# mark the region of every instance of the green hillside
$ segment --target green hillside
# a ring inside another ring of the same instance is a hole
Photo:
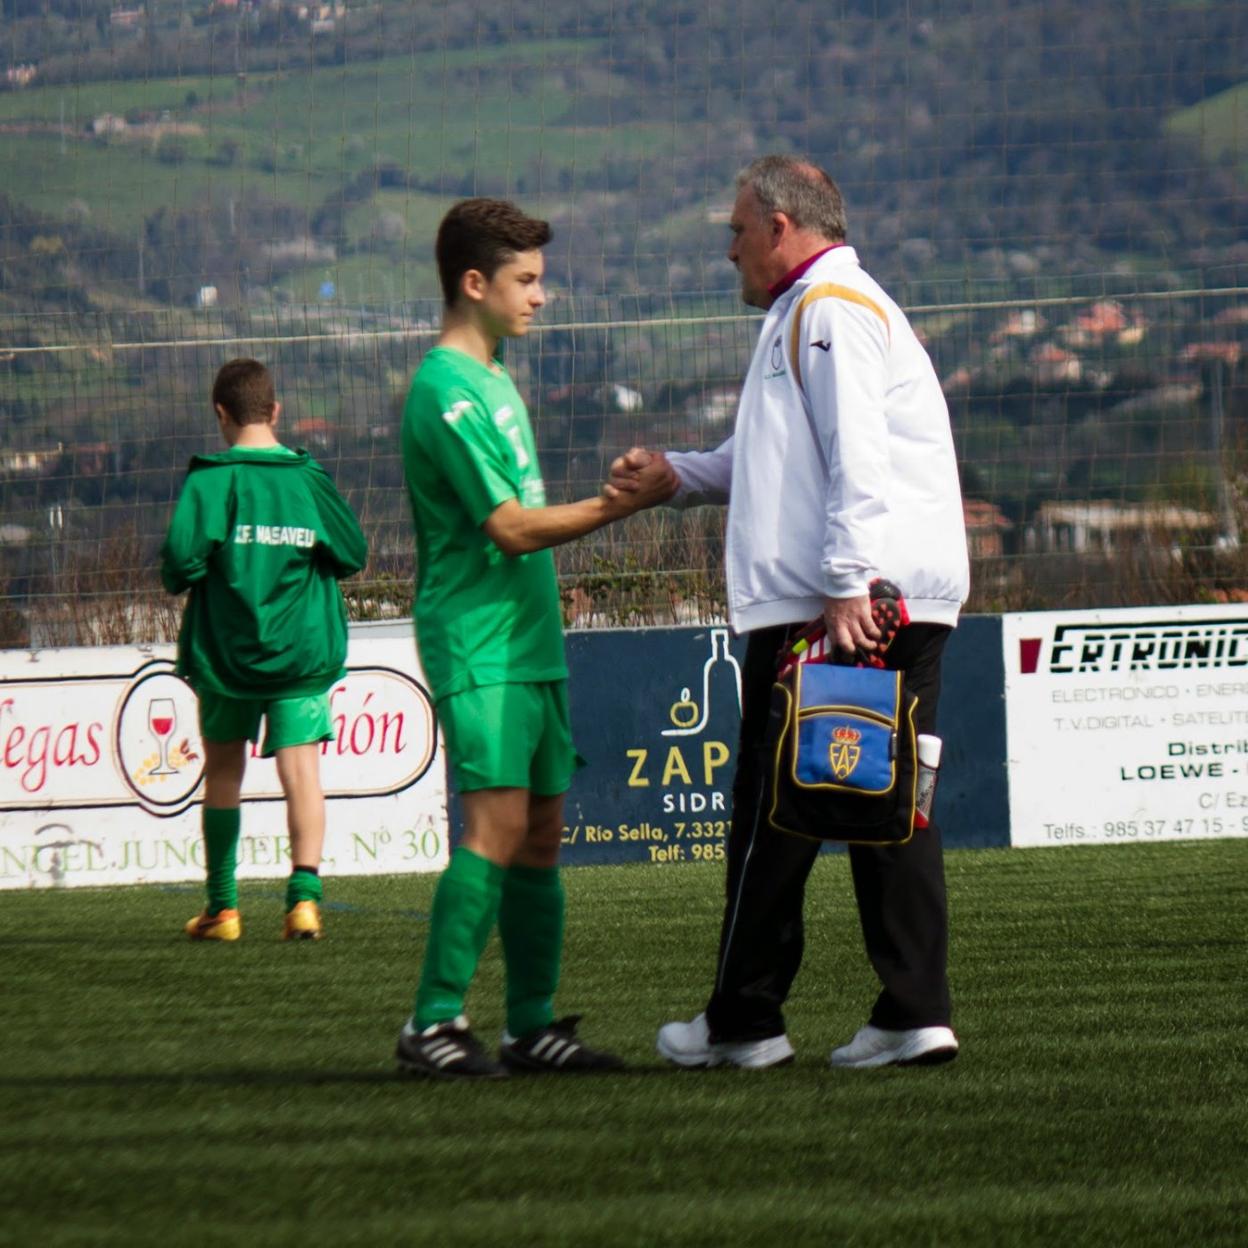
[[[359,600],[363,614],[399,600],[412,560],[394,428],[406,385],[439,316],[432,236],[448,203],[467,194],[507,194],[554,223],[542,327],[508,356],[536,419],[552,499],[593,491],[609,454],[631,443],[700,447],[725,436],[753,330],[724,252],[734,173],[765,151],[804,152],[833,171],[847,198],[851,237],[870,269],[915,315],[950,400],[965,490],[990,508],[976,575],[977,608],[1173,599],[1248,586],[1248,571],[1167,545],[1156,568],[1113,557],[1091,573],[1055,559],[1014,560],[1044,505],[1066,499],[1240,510],[1248,410],[1248,327],[1238,306],[1248,258],[1248,8],[1239,0],[1058,0],[1001,6],[993,0],[826,0],[723,0],[548,0],[529,6],[413,0],[308,5],[301,0],[0,1],[0,529],[0,602],[93,601],[144,583],[187,457],[211,442],[203,395],[225,352],[260,353],[282,378],[285,427],[326,461],[367,522],[377,560]],[[669,528],[662,516],[562,556],[566,590],[623,604],[668,599],[655,569],[678,569],[689,598],[720,602],[718,532]]]
[[[821,6],[783,0],[761,11],[738,0],[708,12],[703,4],[553,0],[526,11],[419,3],[226,6],[202,0],[130,11],[92,0],[6,0],[3,45],[9,68],[32,67],[31,82],[0,93],[0,187],[16,209],[37,213],[74,256],[78,302],[99,302],[99,286],[185,307],[202,284],[216,285],[227,302],[270,295],[302,298],[329,280],[354,303],[436,294],[428,261],[429,228],[449,199],[478,192],[518,196],[556,221],[560,280],[596,291],[729,289],[720,209],[736,168],[766,149],[806,151],[832,168],[846,192],[857,237],[870,245],[878,273],[915,279],[992,276],[1010,251],[1024,268],[1076,272],[1184,268],[1245,241],[1248,149],[1243,122],[1248,20],[1235,2],[998,6],[954,0],[929,17],[888,0],[848,0]],[[11,227],[3,264],[31,240]]]
[[[653,120],[607,123],[600,103],[613,92],[626,95],[627,81],[607,73],[593,92],[571,89],[566,81],[577,65],[602,59],[598,40],[551,41],[378,59],[353,65],[258,73],[243,79],[202,77],[34,87],[0,96],[0,122],[10,134],[0,149],[0,183],[10,198],[58,225],[87,223],[130,244],[147,234],[147,285],[167,272],[160,259],[168,226],[179,235],[179,250],[212,251],[207,233],[220,237],[222,213],[229,217],[224,260],[246,267],[260,284],[306,298],[328,275],[351,302],[435,295],[428,243],[440,214],[455,197],[478,192],[545,198],[609,184],[614,165],[659,159],[674,164],[695,137]],[[167,289],[167,297],[182,303],[203,283],[229,284],[210,254],[203,254]],[[324,253],[305,265],[273,262],[272,249],[313,238]]]
[[[1233,167],[1240,181],[1248,188],[1248,81],[1174,114],[1166,123],[1166,133],[1196,143],[1207,160],[1226,164]]]

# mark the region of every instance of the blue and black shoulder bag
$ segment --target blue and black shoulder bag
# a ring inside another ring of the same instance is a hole
[[[776,830],[819,840],[883,845],[905,843],[913,836],[918,769],[915,720],[917,697],[905,697],[902,672],[880,668],[847,666],[816,662],[792,662],[773,687],[767,738],[770,749],[769,822]]]

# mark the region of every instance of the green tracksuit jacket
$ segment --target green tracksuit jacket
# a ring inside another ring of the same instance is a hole
[[[346,609],[337,581],[365,566],[368,547],[357,520],[325,471],[304,450],[232,448],[224,453],[193,456],[162,552],[161,580],[172,594],[190,588],[178,642],[178,671],[194,688],[240,698],[277,699],[323,692],[342,673],[347,647]]]

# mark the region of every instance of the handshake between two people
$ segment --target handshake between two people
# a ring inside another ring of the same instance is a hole
[[[680,479],[662,452],[633,447],[612,461],[607,481],[602,486],[601,495],[608,505],[622,515],[629,515],[670,500],[680,488]],[[890,633],[880,627],[884,617],[878,619],[872,594],[865,593],[844,599],[826,598],[821,624],[828,640],[835,649],[847,655],[855,655],[874,665],[883,665],[882,654],[892,639],[896,624]],[[888,582],[877,580],[875,597],[879,597],[881,586],[891,591],[900,599],[900,592]]]
[[[608,478],[601,490],[602,497],[614,507],[618,507],[623,514],[631,514],[670,500],[680,487],[679,477],[662,452],[633,447],[612,461]]]
[[[613,461],[609,478],[596,496],[553,506],[525,508],[516,497],[505,500],[483,522],[485,534],[506,556],[515,557],[552,547],[582,537],[598,528],[669,500],[679,488],[680,482],[675,470],[662,454],[634,447]]]

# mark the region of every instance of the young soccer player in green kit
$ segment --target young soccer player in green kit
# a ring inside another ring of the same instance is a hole
[[[557,862],[563,823],[563,798],[578,762],[570,732],[560,603],[551,548],[672,495],[674,472],[658,455],[641,467],[636,490],[547,507],[526,407],[497,355],[501,339],[524,336],[544,301],[542,248],[551,238],[550,226],[502,200],[471,199],[454,205],[440,225],[435,251],[446,304],[441,336],[415,375],[404,413],[402,446],[417,547],[416,633],[424,673],[433,690],[453,778],[463,801],[464,834],[437,886],[414,1013],[399,1033],[396,1060],[408,1072],[444,1078],[497,1078],[511,1071],[579,1072],[617,1068],[618,1057],[589,1049],[575,1035],[577,1017],[555,1020],[553,1007],[563,942],[564,898]],[[470,1031],[463,1003],[482,951],[497,924],[506,968],[506,1028],[496,1062]]]
[[[234,941],[242,934],[235,879],[241,793],[249,741],[258,741],[261,721],[266,723],[262,755],[274,757],[286,802],[292,866],[287,886],[283,939],[318,939],[321,933],[319,870],[325,829],[325,806],[319,778],[320,743],[333,738],[327,689],[343,672],[347,646],[346,611],[338,581],[364,567],[368,547],[356,518],[324,470],[303,451],[282,446],[273,432],[280,411],[269,372],[259,361],[238,358],[220,368],[211,396],[227,451],[193,457],[162,553],[162,581],[171,594],[190,589],[178,642],[178,671],[196,691],[205,760],[203,827],[207,873],[207,906],[184,929],[193,940]]]

